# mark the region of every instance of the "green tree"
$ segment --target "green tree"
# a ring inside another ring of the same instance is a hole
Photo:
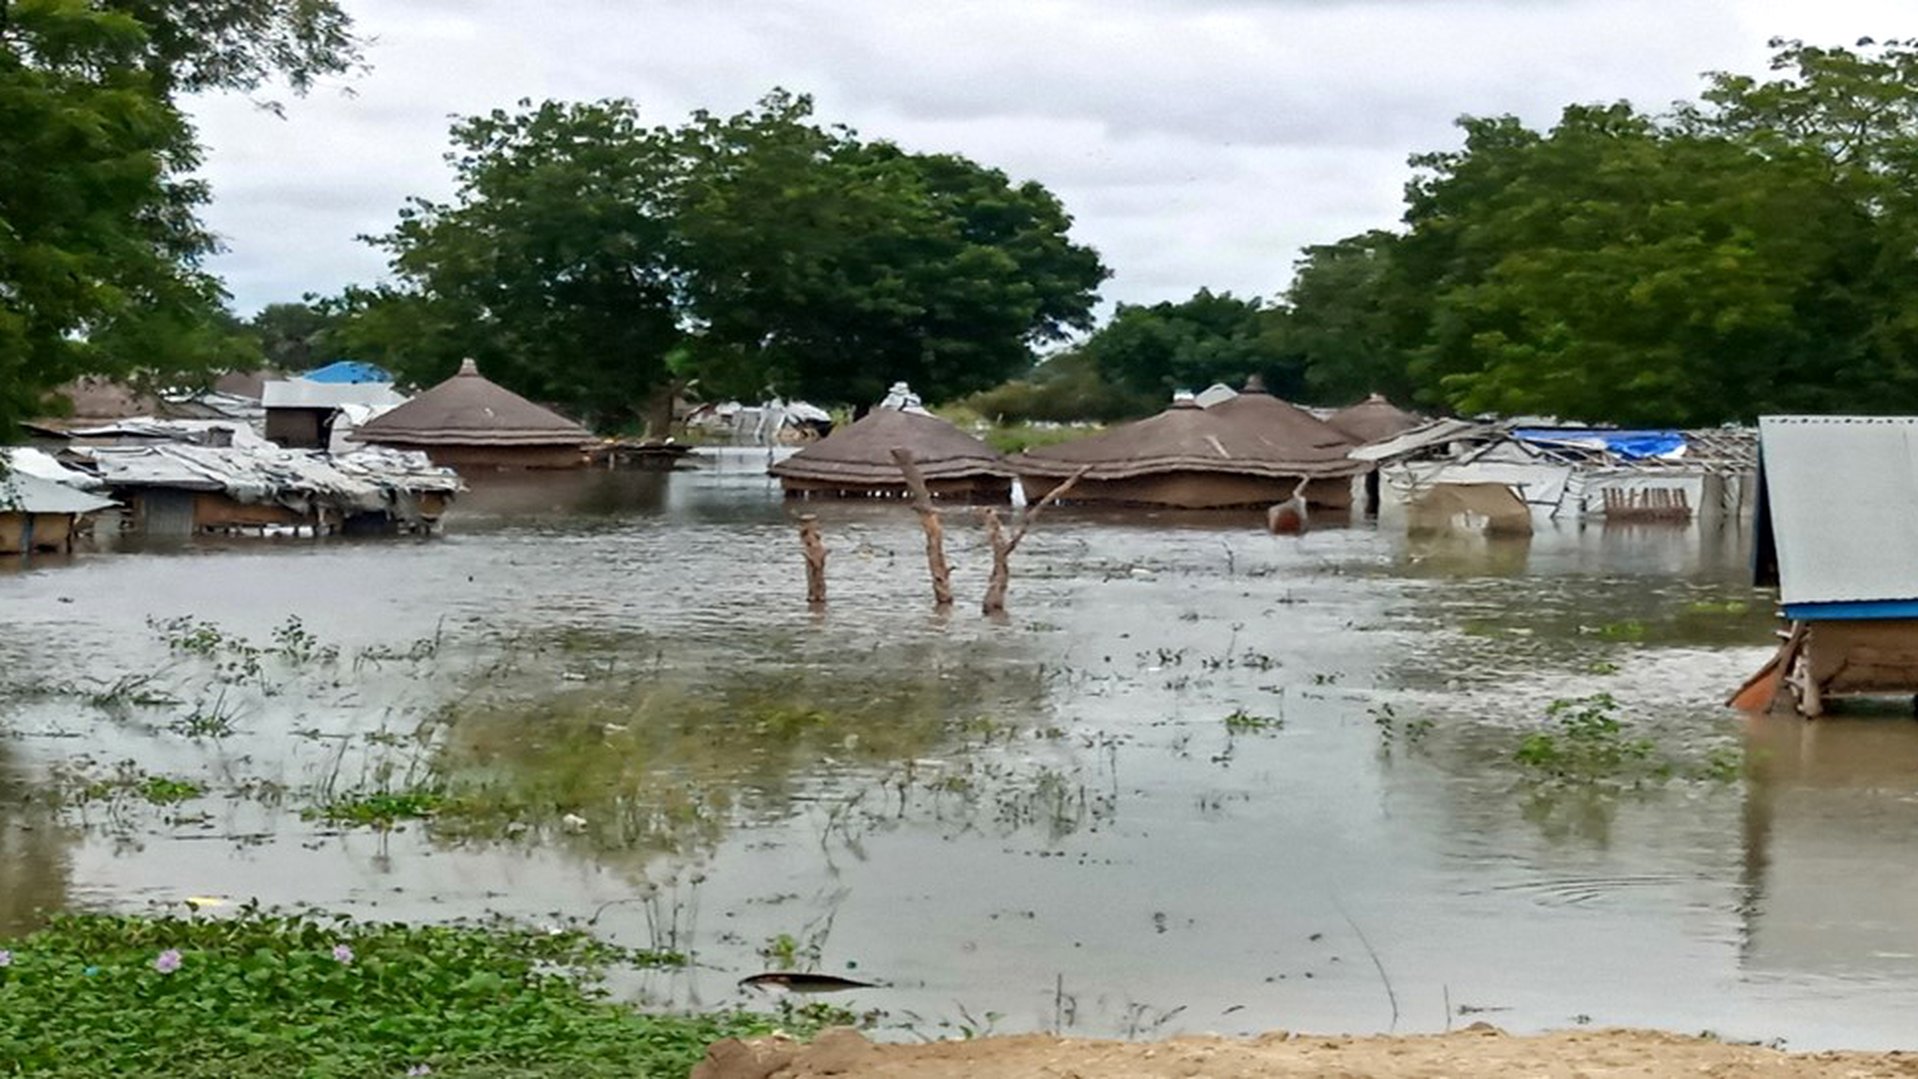
[[[209,192],[193,174],[200,149],[174,94],[226,88],[252,92],[282,73],[298,91],[316,77],[358,62],[347,19],[330,0],[215,0],[88,3],[84,0],[18,0],[0,6],[0,436],[12,431],[15,421],[49,408],[49,390],[80,374],[162,379],[239,359],[244,346],[222,315],[223,290],[200,263],[216,245],[194,214]]]
[[[564,405],[605,427],[626,422],[693,381],[709,396],[778,393],[841,402],[871,402],[895,379],[909,379],[927,398],[946,398],[996,384],[1030,364],[1032,346],[1084,325],[1104,270],[1094,253],[1066,238],[1070,219],[1047,191],[951,155],[920,155],[811,123],[811,101],[776,91],[752,110],[725,119],[701,112],[679,128],[645,128],[632,102],[534,106],[459,122],[454,129],[457,192],[450,203],[413,202],[393,231],[375,240],[391,254],[395,288],[356,293],[344,337],[421,381],[450,370],[461,355],[473,355],[492,376],[523,393]]]
[[[1110,321],[1084,341],[1082,349],[1103,375],[1133,393],[1149,396],[1163,405],[1176,390],[1200,390],[1217,381],[1237,387],[1257,373],[1272,393],[1292,399],[1306,391],[1303,359],[1287,347],[1277,311],[1258,301],[1202,289],[1189,300],[1146,305],[1119,305]]]
[[[1092,421],[1109,422],[1149,415],[1164,406],[1163,394],[1131,392],[1105,376],[1084,349],[1069,348],[1043,358],[1026,375],[962,399],[959,404],[985,418],[1003,423]]]
[[[1404,292],[1393,258],[1400,239],[1394,232],[1371,231],[1329,244],[1307,247],[1295,266],[1294,278],[1285,295],[1281,322],[1285,344],[1306,366],[1306,381],[1314,399],[1327,404],[1357,401],[1374,392],[1405,403],[1418,396],[1407,364],[1406,337],[1417,341],[1422,299]]]
[[[298,374],[336,358],[337,346],[332,337],[338,317],[318,304],[310,302],[282,302],[267,305],[245,324],[246,331],[258,342],[261,362],[268,367],[285,373]]]
[[[631,422],[667,377],[666,357],[680,344],[671,222],[660,198],[671,186],[675,164],[660,138],[641,124],[636,107],[626,100],[584,104],[546,103],[459,120],[453,130],[456,191],[451,202],[411,201],[394,230],[373,241],[390,253],[395,287],[350,293],[338,307],[350,323],[341,336],[361,354],[422,385],[452,375],[463,355],[476,358],[489,376],[527,396],[561,405],[604,427]]]
[[[1825,381],[1818,369],[1850,344],[1836,328],[1857,314],[1826,286],[1850,273],[1870,228],[1798,156],[1768,157],[1730,140],[1669,129],[1623,105],[1568,108],[1553,130],[1531,133],[1512,120],[1466,121],[1466,148],[1416,160],[1427,171],[1411,188],[1407,236],[1398,257],[1429,298],[1429,327],[1410,364],[1414,377],[1444,402],[1464,412],[1553,413],[1574,419],[1663,424],[1708,424],[1748,416],[1786,390],[1802,393]]]

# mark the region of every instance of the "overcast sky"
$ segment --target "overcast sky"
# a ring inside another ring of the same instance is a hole
[[[1898,0],[344,0],[371,42],[371,72],[288,104],[284,120],[231,96],[196,103],[216,199],[205,215],[230,249],[215,261],[243,315],[266,303],[378,280],[384,260],[354,237],[387,229],[406,195],[443,196],[450,187],[442,157],[449,117],[510,105],[518,99],[632,97],[653,122],[676,123],[694,108],[737,112],[776,85],[816,96],[819,117],[914,149],[955,151],[1053,189],[1075,217],[1075,237],[1098,248],[1115,274],[1103,292],[1108,301],[1183,299],[1201,286],[1266,297],[1284,287],[1298,248],[1397,222],[1407,154],[1455,146],[1458,115],[1512,113],[1543,125],[1567,102],[1627,99],[1652,109],[1695,93],[1703,70],[1762,71],[1774,34],[1833,44],[1918,34],[1918,4]]]

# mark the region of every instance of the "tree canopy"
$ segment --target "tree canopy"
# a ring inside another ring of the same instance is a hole
[[[192,128],[180,111],[177,94],[209,90],[256,91],[278,76],[300,91],[316,77],[346,70],[359,62],[349,18],[330,0],[17,0],[0,6],[0,435],[47,407],[49,390],[81,374],[164,377],[237,358],[243,347],[223,315],[224,290],[201,262],[216,246],[195,215],[209,192],[192,174],[201,153]]]
[[[1846,50],[1778,40],[1771,79],[1712,74],[1699,100],[1654,117],[1624,104],[1568,107],[1550,130],[1533,131],[1513,117],[1466,118],[1462,149],[1416,156],[1402,231],[1369,233],[1308,251],[1286,299],[1287,342],[1301,353],[1313,385],[1350,394],[1370,388],[1411,394],[1424,403],[1469,412],[1541,413],[1630,423],[1713,424],[1775,411],[1910,411],[1918,403],[1918,42],[1863,43]]]
[[[1102,375],[1128,391],[1161,407],[1179,390],[1200,390],[1217,381],[1237,388],[1256,373],[1273,393],[1290,397],[1304,390],[1304,367],[1285,344],[1276,312],[1260,301],[1202,289],[1188,300],[1147,305],[1119,305],[1111,319],[1080,346]]]
[[[832,402],[868,402],[900,378],[936,400],[992,386],[1029,365],[1032,347],[1087,325],[1097,286],[1107,274],[1094,251],[1069,240],[1070,217],[1050,192],[952,154],[918,154],[811,121],[811,100],[777,91],[746,112],[725,118],[701,112],[679,127],[646,127],[631,101],[532,104],[458,121],[451,132],[457,190],[450,202],[412,201],[393,230],[372,240],[390,254],[393,285],[350,292],[334,303],[347,316],[341,339],[419,382],[442,377],[468,354],[503,384],[609,427],[633,419],[646,402],[693,381],[710,395],[802,395]]]

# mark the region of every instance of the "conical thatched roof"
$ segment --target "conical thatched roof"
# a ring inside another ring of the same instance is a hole
[[[458,373],[409,401],[359,426],[349,437],[362,442],[407,445],[546,446],[587,444],[594,438],[584,427],[497,385],[480,375],[473,360],[464,360]]]
[[[1206,408],[1184,400],[1161,413],[1087,438],[1032,450],[1008,460],[1018,474],[1064,478],[1089,465],[1088,480],[1113,480],[1174,471],[1222,472],[1272,476],[1307,477],[1350,475],[1365,467],[1345,457],[1352,441],[1334,428],[1297,407],[1262,392],[1246,392]]]
[[[1363,401],[1334,413],[1327,422],[1357,443],[1366,444],[1394,437],[1423,423],[1419,417],[1398,408],[1382,395],[1372,394]]]
[[[986,444],[944,420],[931,415],[881,407],[769,468],[771,473],[784,479],[855,485],[900,485],[904,481],[891,453],[894,448],[910,449],[922,473],[929,480],[984,476],[1011,478],[1013,474],[1001,457]]]

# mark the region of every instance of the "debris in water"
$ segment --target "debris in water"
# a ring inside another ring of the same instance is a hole
[[[824,974],[799,972],[766,972],[741,979],[739,986],[760,989],[782,989],[790,992],[807,993],[824,993],[876,987],[873,983]]]

